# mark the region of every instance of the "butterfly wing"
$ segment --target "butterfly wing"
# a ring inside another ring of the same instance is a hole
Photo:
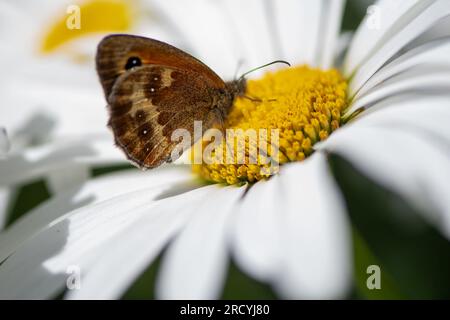
[[[110,94],[113,86],[118,77],[128,71],[127,65],[130,60],[136,58],[140,65],[161,65],[195,72],[202,75],[209,80],[209,84],[216,88],[224,88],[225,84],[222,79],[203,63],[190,55],[166,43],[152,39],[137,36],[117,34],[105,37],[98,46],[96,60],[97,70],[107,99]]]
[[[194,121],[202,121],[202,126],[204,130],[212,126],[217,119],[215,113],[210,111],[215,102],[211,93],[210,80],[195,71],[157,65],[148,65],[135,68],[119,76],[112,87],[108,100],[110,112],[110,118],[109,125],[113,130],[117,146],[121,147],[132,162],[142,168],[151,168],[156,167],[163,163],[172,161],[171,152],[179,142],[171,139],[172,133],[177,129],[184,129],[188,131],[192,140],[194,129]]]

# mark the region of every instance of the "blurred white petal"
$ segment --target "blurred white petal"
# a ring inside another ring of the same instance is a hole
[[[217,187],[218,190],[212,191],[206,202],[197,204],[196,212],[181,232],[171,244],[164,257],[161,267],[156,290],[158,298],[167,299],[218,299],[222,290],[227,272],[229,250],[228,249],[228,239],[230,218],[243,194],[245,187],[229,187],[223,188]]]
[[[322,3],[324,7],[322,10],[320,27],[321,31],[319,35],[320,44],[317,49],[316,54],[318,61],[318,66],[323,69],[328,69],[333,67],[335,62],[336,53],[343,15],[344,14],[345,0],[327,0]]]
[[[274,282],[275,287],[282,297],[293,299],[305,298],[310,299],[327,299],[344,297],[350,288],[352,271],[352,265],[350,233],[344,200],[330,172],[329,166],[325,155],[321,153],[316,153],[302,163],[287,165],[280,174],[279,203],[278,218],[282,223],[281,237],[283,245],[280,249],[282,261]]]
[[[8,215],[10,207],[10,203],[13,192],[10,188],[2,187],[0,189],[0,232],[3,230],[8,220]]]
[[[46,184],[50,193],[55,194],[63,191],[74,186],[78,186],[87,181],[90,177],[91,173],[91,169],[86,165],[79,165],[66,166],[57,170],[52,170],[48,175],[46,179]]]
[[[243,198],[239,206],[236,207],[236,212],[234,216],[234,222],[231,230],[232,234],[232,250],[237,263],[242,269],[249,273],[255,278],[261,281],[266,282],[274,278],[281,265],[281,247],[283,246],[281,236],[282,230],[280,220],[280,210],[279,206],[280,200],[280,178],[278,175],[273,177],[268,181],[261,181],[251,187]]]
[[[1,89],[4,99],[5,107],[0,109],[0,117],[5,120],[5,124],[12,138],[17,134],[40,135],[36,137],[43,140],[53,137],[58,137],[72,135],[95,134],[109,134],[106,126],[107,116],[106,103],[93,68],[82,72],[86,68],[78,67],[75,73],[74,67],[61,62],[59,67],[56,62],[50,63],[41,63],[40,67],[31,67],[22,73],[19,67]],[[86,87],[72,83],[69,79],[75,79],[87,85]],[[67,74],[72,75],[67,80]],[[26,94],[20,93],[26,90]]]
[[[228,22],[220,10],[220,6],[216,1],[200,0],[185,1],[169,0],[159,0],[151,2],[153,7],[161,17],[163,17],[176,26],[176,29],[182,33],[184,38],[188,40],[189,49],[193,50],[192,54],[198,58],[227,80],[232,78],[237,65],[240,58],[238,49],[228,26]]]
[[[9,208],[12,190],[10,188],[4,187],[0,187],[0,232],[4,227],[8,218],[7,216]],[[5,157],[10,148],[9,140],[5,129],[0,127],[0,162]]]
[[[0,262],[14,252],[24,243],[40,232],[69,217],[74,210],[84,206],[96,204],[121,195],[147,188],[153,188],[156,195],[158,190],[162,193],[180,184],[183,185],[192,180],[192,174],[189,168],[169,167],[156,169],[146,173],[138,171],[113,174],[97,178],[77,187],[59,193],[35,209],[31,211],[22,217],[0,234]]]
[[[279,1],[274,0],[270,2],[270,10],[275,19],[273,25],[276,29],[277,35],[281,45],[281,51],[284,57],[278,57],[286,59],[293,64],[309,64],[314,66],[318,65],[317,54],[319,47],[319,39],[321,24],[322,22],[321,17],[324,1],[295,0]]]
[[[24,151],[11,154],[7,159],[3,161],[0,167],[0,185],[16,184],[32,180],[45,175],[56,170],[63,170],[68,167],[78,164],[83,165],[87,164],[104,166],[116,164],[126,163],[124,156],[114,145],[111,136],[104,137],[89,137],[46,144],[42,146],[29,148]]]
[[[0,116],[4,121],[13,141],[18,132],[25,133],[34,129],[29,127],[39,125],[31,122],[37,116],[45,117],[51,121],[43,129],[45,135],[38,138],[46,138],[61,135],[85,133],[106,133],[106,114],[105,105],[95,71],[93,58],[89,63],[77,63],[62,54],[48,55],[40,54],[39,49],[44,37],[43,33],[47,30],[46,26],[50,26],[50,20],[65,16],[67,7],[72,2],[65,1],[43,1],[38,3],[14,1],[12,5],[20,15],[14,17],[15,21],[10,21],[7,30],[14,28],[14,32],[9,36],[9,40],[1,39],[8,42],[12,50],[12,56],[0,62],[2,69],[6,69],[7,78],[2,79],[0,90],[4,101],[4,108],[0,108]]]
[[[334,55],[335,59],[335,63],[334,67],[339,68],[342,66],[344,58],[345,58],[348,48],[350,42],[351,42],[354,33],[349,31],[348,31],[341,33],[337,41],[336,46],[335,54]]]
[[[387,34],[383,36],[381,43],[376,47],[376,51],[365,61],[360,65],[350,83],[349,90],[351,95],[355,94],[383,65],[404,47],[440,20],[450,15],[450,3],[446,0],[435,0],[429,7],[423,8],[427,1],[421,0],[418,8],[414,7],[414,12],[409,12],[395,22],[393,29],[389,30]]]
[[[211,194],[217,190],[217,186],[208,186],[174,196],[160,201],[152,209],[139,207],[135,210],[144,211],[138,219],[120,234],[105,247],[85,276],[83,284],[80,290],[69,292],[67,299],[118,299],[130,285],[145,269],[162,249],[163,247],[188,220],[195,211],[196,207],[207,201]]]
[[[7,134],[6,129],[0,127],[0,159],[2,159],[6,154],[9,150],[10,146],[10,143]]]
[[[196,188],[195,184],[189,182],[182,186],[171,186],[150,188],[123,194],[103,202],[85,207],[74,211],[21,244],[0,266],[0,281],[2,285],[0,289],[0,298],[10,298],[41,299],[53,297],[65,287],[67,275],[66,271],[68,267],[75,266],[79,267],[83,272],[87,272],[90,266],[97,261],[100,253],[108,249],[113,251],[118,250],[117,246],[110,246],[113,239],[142,217],[148,215],[152,217],[153,209],[160,199],[167,198],[167,202],[174,201],[173,192],[179,192],[180,188],[184,191]],[[114,256],[122,261],[123,255]],[[171,206],[165,206],[170,213]],[[170,220],[168,215],[162,217]],[[120,242],[125,239],[121,235]],[[141,245],[149,246],[148,242]],[[137,233],[141,237],[146,235]],[[127,251],[132,251],[128,246]],[[113,266],[109,264],[108,269]]]
[[[227,28],[231,31],[233,38],[233,42],[238,48],[238,62],[242,61],[243,65],[239,71],[242,73],[251,68],[254,68],[280,58],[277,55],[277,48],[275,48],[273,41],[273,30],[271,30],[267,13],[263,4],[260,0],[248,0],[244,1],[238,0],[222,0],[217,3],[222,7],[221,11],[227,18]],[[262,70],[251,74],[250,77],[256,77],[264,73]],[[239,64],[236,63],[232,68],[233,72]]]

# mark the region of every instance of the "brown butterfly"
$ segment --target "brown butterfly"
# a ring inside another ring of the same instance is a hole
[[[108,105],[110,117],[108,125],[113,131],[116,143],[125,153],[131,162],[141,168],[154,168],[165,162],[175,161],[171,152],[179,142],[171,140],[172,132],[177,129],[187,129],[193,137],[194,121],[202,121],[203,132],[217,124],[223,123],[236,97],[244,95],[246,84],[244,76],[230,82],[225,82],[205,64],[188,54],[166,43],[152,39],[129,35],[110,35],[103,39],[97,47],[96,66]]]

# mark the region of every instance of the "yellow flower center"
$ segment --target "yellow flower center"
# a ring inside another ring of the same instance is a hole
[[[122,32],[130,29],[134,18],[133,15],[132,1],[120,0],[93,0],[84,2],[78,6],[69,6],[61,11],[61,16],[49,27],[44,36],[40,49],[42,53],[50,53],[59,48],[68,42],[86,35],[103,32]]]
[[[225,123],[225,129],[243,129],[239,132],[253,129],[258,132],[262,129],[270,130],[278,129],[278,139],[269,142],[278,146],[278,164],[282,164],[295,161],[301,161],[313,153],[313,145],[317,142],[325,139],[342,124],[341,116],[347,105],[347,83],[336,69],[325,71],[304,66],[283,69],[274,73],[268,73],[261,79],[248,81],[246,95],[252,99],[242,97],[237,99]],[[213,152],[209,160],[204,158],[202,164],[193,164],[193,170],[206,180],[217,183],[235,184],[248,182],[252,183],[267,178],[275,172],[266,158],[273,155],[268,147],[262,155],[258,154],[257,162],[251,163],[244,163],[237,161],[217,161],[217,152]],[[251,148],[250,140],[245,140],[245,154],[248,161]],[[230,143],[228,139],[222,141],[219,148],[226,150]],[[236,145],[232,144],[232,148],[236,149]]]

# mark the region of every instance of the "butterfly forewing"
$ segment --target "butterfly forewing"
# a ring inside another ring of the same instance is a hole
[[[210,80],[211,85],[217,88],[225,87],[223,80],[208,67],[200,61],[188,54],[168,44],[152,39],[137,36],[127,35],[111,35],[104,38],[98,46],[96,60],[97,69],[106,97],[108,97],[116,80],[119,76],[127,71],[126,67],[130,59],[137,58],[142,65],[160,65],[193,71],[203,75]]]

